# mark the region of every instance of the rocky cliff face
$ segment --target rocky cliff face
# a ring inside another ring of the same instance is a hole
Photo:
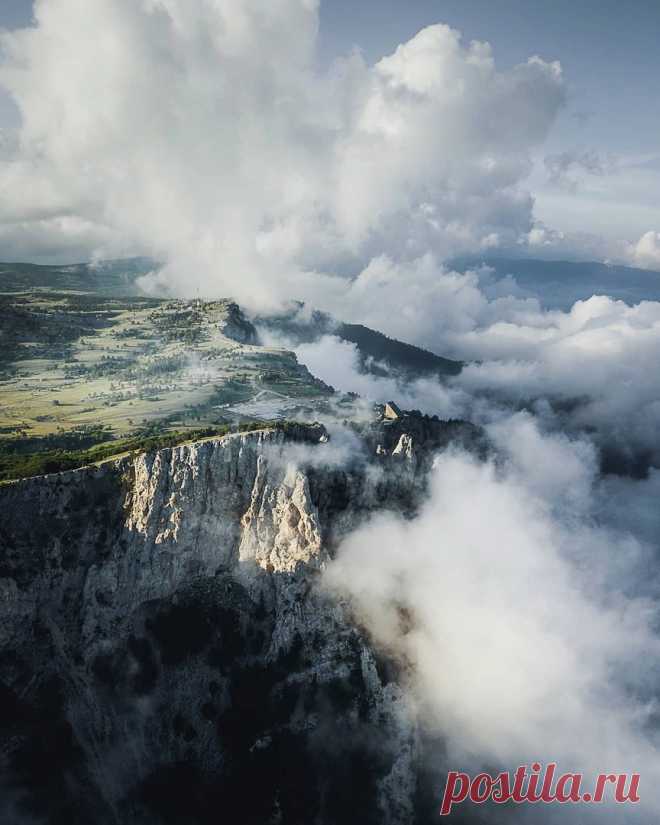
[[[396,823],[413,822],[418,756],[417,733],[392,668],[380,661],[342,605],[335,604],[317,587],[318,575],[339,538],[377,507],[413,508],[422,486],[429,449],[415,453],[415,437],[393,427],[363,433],[364,453],[346,467],[325,467],[322,451],[331,449],[321,427],[301,427],[230,436],[0,487],[0,723],[2,727],[0,818],[3,822],[92,823]],[[438,423],[433,444],[440,446],[458,434]]]
[[[238,305],[233,302],[223,302],[220,306],[222,307],[217,320],[218,329],[227,337],[240,343],[247,344],[258,344],[258,336],[255,327],[246,317]]]

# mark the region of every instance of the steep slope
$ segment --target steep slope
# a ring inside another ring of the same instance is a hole
[[[405,378],[416,378],[424,375],[443,376],[457,375],[463,368],[462,362],[446,358],[424,349],[389,337],[382,333],[360,324],[341,323],[326,313],[316,310],[308,312],[302,303],[295,302],[289,311],[276,316],[258,317],[255,322],[257,326],[284,338],[291,344],[311,343],[328,334],[357,345],[362,370],[379,375],[395,373]]]
[[[475,445],[479,434],[468,425],[411,418],[387,424],[381,421],[353,434],[359,441],[349,465],[337,465],[325,430],[317,424],[242,434],[110,462],[98,467],[32,479],[0,487],[3,520],[0,529],[0,647],[2,822],[29,816],[46,823],[292,823],[411,822],[416,789],[418,734],[393,670],[380,662],[347,612],[316,587],[319,573],[337,541],[375,509],[386,507],[410,512],[423,492],[425,472],[434,450],[456,439]]]
[[[461,362],[441,357],[425,349],[399,341],[362,325],[344,323],[339,326],[336,334],[343,340],[357,344],[360,354],[363,368],[373,371],[378,371],[368,363],[370,359],[385,365],[387,369],[397,371],[410,376],[429,375],[438,375],[447,376],[460,374],[463,366]]]

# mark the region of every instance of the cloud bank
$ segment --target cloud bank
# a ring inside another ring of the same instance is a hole
[[[379,646],[399,659],[406,675],[411,701],[427,729],[433,728],[446,739],[450,766],[460,770],[485,766],[501,770],[536,760],[557,761],[569,771],[640,770],[646,778],[643,811],[616,812],[616,805],[600,807],[593,815],[615,822],[648,821],[660,801],[650,779],[659,768],[655,724],[654,680],[660,663],[660,641],[656,633],[657,609],[636,587],[646,574],[640,540],[594,516],[600,494],[593,449],[589,443],[542,433],[529,415],[516,415],[490,430],[501,451],[501,463],[479,464],[463,453],[445,454],[436,460],[429,499],[413,522],[382,514],[347,538],[325,574],[325,586],[345,599]],[[576,811],[529,810],[532,821],[554,821],[554,815],[565,813],[571,822]],[[486,821],[503,821],[499,813]],[[591,813],[581,807],[580,818]]]
[[[655,366],[660,359],[660,302],[646,301],[633,305],[601,295],[574,304],[569,311],[543,309],[538,299],[527,297],[512,277],[495,281],[488,267],[459,273],[446,268],[431,255],[399,264],[384,255],[374,260],[354,280],[328,298],[328,305],[338,318],[364,324],[388,335],[468,363],[459,376],[443,385],[436,381],[401,382],[360,373],[356,351],[349,345],[328,337],[296,349],[299,358],[314,374],[341,390],[350,390],[378,400],[397,397],[404,406],[432,413],[470,417],[482,423],[492,420],[493,407],[528,407],[552,422],[575,433],[591,433],[601,448],[618,452],[627,461],[635,462],[635,456],[646,455],[645,462],[660,463],[660,384]]]

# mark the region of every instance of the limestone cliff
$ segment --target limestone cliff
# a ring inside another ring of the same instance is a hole
[[[339,538],[378,507],[413,508],[424,481],[424,464],[432,450],[415,454],[415,434],[374,429],[360,434],[364,450],[347,466],[325,465],[322,452],[333,448],[317,425],[233,435],[65,473],[36,478],[0,487],[0,608],[1,822],[61,823],[330,823],[412,823],[417,773],[417,734],[392,667],[379,660],[342,605],[334,603],[317,588],[318,574]],[[446,426],[437,424],[435,447],[448,442]]]

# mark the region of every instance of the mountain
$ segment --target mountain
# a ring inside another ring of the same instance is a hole
[[[97,264],[84,263],[60,266],[40,265],[28,263],[0,263],[0,293],[11,293],[42,289],[90,292],[95,292],[106,295],[137,295],[141,294],[135,283],[138,278],[153,270],[158,265],[149,258],[133,258],[102,261]]]
[[[424,742],[402,688],[406,668],[375,650],[346,606],[318,588],[320,572],[343,536],[381,508],[409,516],[423,497],[432,454],[456,442],[478,452],[483,449],[480,431],[468,424],[403,414],[393,422],[378,418],[352,429],[358,443],[347,466],[332,465],[333,440],[321,425],[276,427],[123,458],[80,470],[29,479],[0,486],[0,589],[1,774],[9,779],[2,800],[11,821],[94,823],[98,825],[216,825],[218,821],[255,825],[271,822],[304,825],[319,821],[341,825],[412,822],[427,778],[419,772]],[[429,784],[428,822],[435,822],[437,776]]]
[[[344,323],[323,312],[316,310],[307,313],[303,303],[295,303],[289,311],[275,316],[259,317],[255,319],[256,325],[285,339],[290,346],[313,342],[325,335],[331,335],[356,345],[363,371],[381,375],[393,373],[404,379],[430,375],[444,377],[456,375],[462,371],[463,363],[443,357],[424,349],[389,337],[380,332],[359,324]]]
[[[606,295],[633,305],[643,300],[660,301],[660,272],[597,262],[581,262],[472,256],[453,260],[450,265],[460,271],[483,264],[493,268],[495,280],[500,281],[508,275],[512,275],[524,294],[539,298],[544,307],[550,309],[569,309],[575,301],[589,299],[593,294]]]
[[[463,366],[462,362],[444,358],[422,348],[399,341],[362,325],[341,323],[338,327],[335,334],[343,340],[357,344],[363,368],[386,373],[391,370],[412,376],[429,375],[447,376],[456,375],[461,372]],[[383,364],[386,368],[378,370],[378,364]],[[377,363],[369,364],[370,359]]]

